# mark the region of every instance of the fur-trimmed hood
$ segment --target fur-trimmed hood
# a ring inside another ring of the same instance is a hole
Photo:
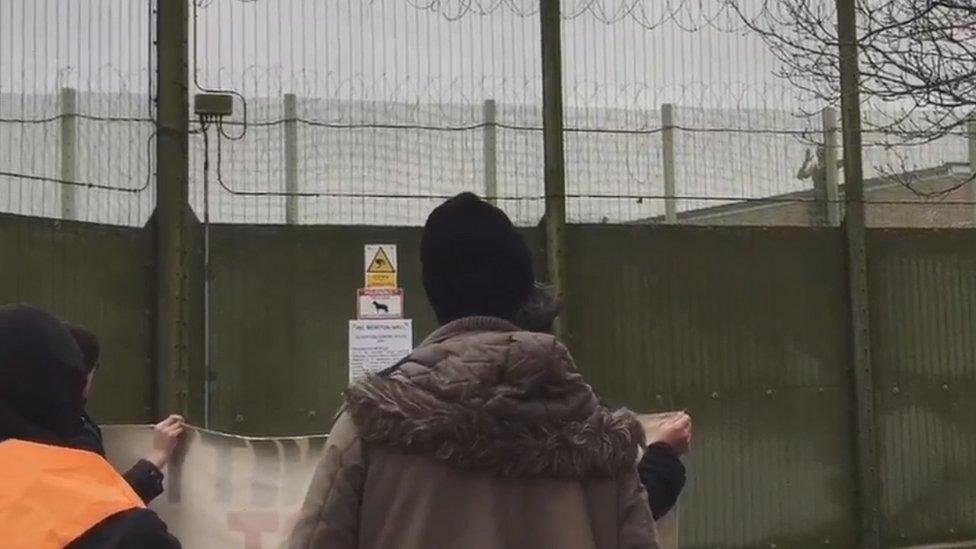
[[[601,405],[590,386],[583,380],[567,350],[550,335],[522,332],[510,323],[496,319],[475,317],[452,322],[431,335],[400,367],[384,375],[373,376],[351,387],[346,394],[346,407],[362,439],[368,444],[392,447],[410,453],[428,455],[463,469],[486,471],[500,476],[520,478],[573,478],[608,477],[633,466],[644,435],[632,413],[625,410],[612,411]]]

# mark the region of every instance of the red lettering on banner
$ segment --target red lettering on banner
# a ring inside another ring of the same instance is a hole
[[[278,512],[273,510],[254,510],[248,511],[228,512],[227,517],[228,528],[232,531],[244,533],[244,549],[262,549],[262,535],[277,532],[280,526]]]

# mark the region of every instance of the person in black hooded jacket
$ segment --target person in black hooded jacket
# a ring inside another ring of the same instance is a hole
[[[650,441],[638,465],[638,473],[648,495],[649,503],[654,519],[658,520],[669,512],[675,505],[686,481],[686,469],[679,457],[688,452],[691,435],[691,418],[682,412],[667,420],[660,430],[662,434],[660,440]],[[543,333],[553,333],[556,320],[562,310],[564,304],[543,285],[537,283],[529,297],[514,319],[516,325],[527,331]]]
[[[0,484],[0,539],[3,546],[15,549],[180,549],[180,544],[154,512],[146,510],[142,501],[118,473],[101,457],[88,451],[70,447],[80,428],[84,402],[82,392],[86,377],[79,348],[61,321],[43,310],[27,305],[0,306],[0,467],[5,478]]]
[[[164,475],[162,471],[169,460],[184,429],[184,421],[180,415],[171,415],[154,427],[153,449],[142,459],[122,475],[147,505],[163,492]],[[83,395],[86,402],[90,396],[100,356],[100,344],[96,335],[85,328],[71,324],[65,324],[80,348],[83,358],[83,365],[87,375]],[[81,418],[82,426],[77,435],[72,441],[72,447],[90,450],[105,458],[105,452],[101,429],[84,410]]]

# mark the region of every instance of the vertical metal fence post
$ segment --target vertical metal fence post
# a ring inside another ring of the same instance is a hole
[[[976,174],[976,116],[968,118],[966,126],[967,130],[968,154],[968,162],[971,173]]]
[[[484,132],[483,137],[484,177],[484,193],[491,203],[498,205],[497,168],[496,127],[496,102],[492,99],[484,100],[483,109]]]
[[[668,224],[677,223],[675,160],[674,128],[674,104],[665,104],[661,106],[662,128],[662,160],[664,177],[665,219]]]
[[[861,547],[872,549],[880,547],[881,531],[879,458],[877,445],[874,382],[871,348],[866,236],[866,216],[864,200],[857,30],[855,0],[836,0],[839,45],[841,100],[846,201],[845,231],[847,247],[853,353],[852,357],[855,416],[857,467],[858,507],[860,518]]]
[[[563,134],[563,115],[560,0],[540,0],[540,10],[542,67],[544,163],[546,252],[548,282],[553,285],[558,295],[565,295],[565,273],[566,257],[565,235],[566,215],[565,177]]]
[[[294,94],[285,94],[284,99],[284,153],[285,169],[286,201],[286,223],[290,225],[298,223],[298,164],[297,99]]]
[[[971,116],[966,123],[968,151],[968,156],[969,174],[971,178],[976,178],[976,116]],[[970,199],[974,202],[973,207],[974,223],[976,223],[976,181],[970,181],[969,186],[969,191]]]
[[[158,3],[156,27],[157,37],[157,74],[158,90],[156,152],[157,157],[155,230],[156,234],[156,337],[155,345],[156,415],[175,412],[188,413],[189,372],[188,325],[188,241],[190,236],[188,226],[188,141],[189,119],[188,88],[188,0],[166,0]]]
[[[77,113],[77,91],[72,88],[62,88],[60,96],[60,178],[64,181],[77,182],[77,128],[78,124]],[[76,186],[62,183],[59,187],[61,210],[61,217],[66,220],[74,220],[78,219],[76,196],[77,191]]]
[[[824,109],[822,113],[824,149],[823,161],[825,172],[825,196],[826,200],[825,207],[827,225],[833,227],[840,226],[841,217],[841,205],[839,201],[838,149],[838,115],[836,109],[828,107]]]

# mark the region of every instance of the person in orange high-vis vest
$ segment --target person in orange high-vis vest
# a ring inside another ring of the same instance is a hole
[[[26,305],[0,306],[0,480],[0,546],[6,549],[179,549],[180,545],[154,513],[146,509],[141,499],[105,459],[93,452],[69,447],[79,428],[83,404],[82,389],[85,379],[81,353],[72,337],[60,320],[40,309]]]

